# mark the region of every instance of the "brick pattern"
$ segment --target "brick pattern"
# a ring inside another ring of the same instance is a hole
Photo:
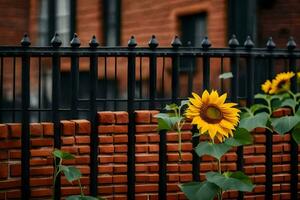
[[[127,187],[127,150],[128,114],[124,112],[98,112],[99,153],[98,180],[99,184],[98,193],[109,200],[115,199],[119,200],[126,199]],[[145,199],[158,200],[159,168],[158,164],[159,156],[159,135],[157,131],[157,121],[154,116],[158,111],[139,110],[135,112],[136,132],[136,199],[141,200]],[[31,123],[30,128],[31,142],[30,179],[32,199],[43,199],[51,196],[51,191],[53,167],[53,158],[51,154],[53,147],[53,123]],[[11,124],[0,124],[0,199],[20,199],[21,152],[20,148],[21,124]],[[167,133],[167,196],[169,200],[186,199],[178,187],[179,183],[192,181],[192,150],[190,125],[186,125],[183,129],[182,138],[182,160],[179,160],[178,151],[178,135],[174,132]],[[76,160],[64,162],[64,164],[77,166],[83,174],[81,181],[85,193],[89,194],[89,163],[91,123],[86,120],[62,120],[61,124],[62,136],[62,149],[76,155]],[[244,148],[244,157],[245,161],[244,170],[251,178],[256,185],[254,192],[245,194],[245,200],[264,199],[265,181],[265,150],[265,129],[259,128],[253,132],[255,144]],[[283,137],[273,134],[273,181],[274,199],[290,199],[290,178],[290,147],[289,142],[291,137],[287,134]],[[233,149],[224,156],[222,163],[222,171],[236,170],[237,150]],[[202,181],[207,171],[216,170],[216,165],[211,157],[203,156],[200,163],[200,177]],[[76,183],[72,185],[62,178],[62,195],[65,196],[80,193]],[[225,199],[236,199],[238,192],[228,192],[224,194]],[[274,113],[274,117],[290,114],[289,110],[280,110]]]

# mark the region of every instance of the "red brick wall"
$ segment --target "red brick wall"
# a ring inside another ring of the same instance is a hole
[[[126,199],[127,187],[127,150],[128,114],[124,112],[100,112],[98,116],[100,125],[98,126],[99,142],[98,191],[100,195],[110,199]],[[136,111],[136,199],[158,199],[159,167],[159,135],[157,131],[157,122],[154,116],[158,111]],[[53,123],[32,123],[30,127],[31,140],[30,179],[32,198],[37,199],[51,197],[51,191],[53,167],[53,159],[51,155],[53,148]],[[0,199],[20,199],[21,154],[20,147],[21,124],[0,124]],[[178,187],[179,183],[192,181],[192,154],[191,133],[187,130],[191,128],[188,124],[184,129],[182,137],[183,141],[182,147],[183,151],[182,160],[179,161],[177,150],[178,144],[177,133],[171,132],[167,133],[167,192],[168,199],[185,199]],[[77,166],[84,176],[81,180],[85,193],[89,194],[89,168],[90,138],[91,126],[88,120],[65,120],[61,122],[62,134],[62,149],[75,155],[77,159],[63,163]],[[254,145],[244,147],[245,171],[252,179],[256,186],[254,192],[246,194],[245,199],[264,199],[265,180],[265,129],[258,129],[253,133],[255,140]],[[273,181],[274,199],[290,199],[289,191],[291,178],[289,173],[290,167],[290,138],[288,134],[283,137],[276,134],[273,138]],[[236,164],[237,156],[234,149],[224,156],[222,164],[222,170],[236,170]],[[200,163],[200,179],[204,179],[205,172],[217,169],[211,157],[203,156]],[[78,194],[79,190],[76,184],[70,184],[62,177],[62,196]],[[224,194],[227,199],[233,199],[237,197],[237,191]],[[286,111],[277,111],[276,116],[287,115]]]
[[[300,34],[298,30],[300,29],[300,5],[298,0],[278,0],[274,1],[269,1],[269,7],[263,7],[258,10],[258,27],[257,27],[259,39],[260,39],[261,46],[264,46],[266,42],[268,37],[272,36],[274,40],[278,47],[285,47],[289,36],[294,36],[296,43],[300,38]]]

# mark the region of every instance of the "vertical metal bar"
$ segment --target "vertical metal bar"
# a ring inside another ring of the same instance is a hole
[[[204,55],[203,58],[203,90],[210,90],[210,59],[208,55]]]
[[[180,86],[179,79],[179,72],[180,60],[180,56],[177,54],[172,57],[172,90],[172,103],[177,103],[177,100],[179,96],[179,84]]]
[[[135,77],[136,59],[135,55],[131,52],[128,56],[128,66],[127,77],[128,81],[127,86],[128,93],[127,100],[127,108],[129,117],[128,132],[128,164],[127,162],[128,168],[127,178],[128,180],[128,194],[127,192],[128,199],[135,199],[135,116],[134,111],[135,107],[134,102],[135,104]]]
[[[238,101],[238,84],[239,86],[238,77],[239,58],[239,56],[237,55],[235,55],[231,57],[231,69],[233,76],[231,80],[231,101],[237,103]],[[243,169],[244,160],[243,155],[243,147],[241,146],[237,148],[237,170],[242,171]],[[239,192],[238,198],[239,200],[243,199],[243,193],[241,192]]]
[[[155,105],[156,91],[157,93],[156,88],[157,70],[157,58],[155,54],[151,54],[149,60],[150,70],[150,75],[149,73],[150,79],[149,88],[150,96],[150,100],[149,109],[153,110],[154,108],[155,110]]]
[[[291,161],[291,167],[290,171],[291,175],[291,183],[290,181],[291,187],[290,185],[291,193],[291,199],[298,199],[298,145],[291,137],[290,143],[291,149],[290,147]],[[296,63],[296,59],[292,52],[291,52],[289,56],[289,70],[292,71],[296,74],[292,79],[291,88],[292,92],[297,93],[297,74]]]
[[[3,100],[4,102],[3,97],[3,84],[4,80],[3,82],[4,74],[3,76],[4,72],[3,61],[3,57],[1,57],[0,74],[1,72],[0,77],[0,109],[4,108],[3,107]],[[2,115],[2,113],[4,112],[0,111],[0,122],[3,122]]]
[[[254,71],[253,58],[250,52],[249,55],[246,59],[247,75],[247,79],[246,83],[247,87],[247,106],[249,106],[253,105],[254,101]]]
[[[54,125],[54,148],[60,149],[61,147],[61,138],[60,121],[59,110],[60,90],[60,57],[58,53],[54,53],[53,57],[52,58],[52,121]],[[55,200],[59,200],[61,196],[61,185],[60,176],[58,176],[56,181],[55,188]],[[59,159],[55,159],[56,165],[60,164],[59,163]]]
[[[30,158],[30,132],[29,134],[30,128],[29,130],[30,116],[29,110],[30,102],[30,58],[28,54],[24,53],[22,57],[22,125],[21,146],[21,152],[22,156],[21,158],[22,182],[21,180],[22,186],[22,200],[26,200],[30,199],[30,162],[29,164]]]
[[[13,116],[13,122],[17,121],[16,120],[16,110],[15,112],[16,106],[16,59],[17,58],[13,57],[13,108],[14,110],[12,114]]]
[[[266,182],[265,195],[265,199],[272,199],[273,197],[273,159],[272,161],[273,153],[273,134],[271,131],[267,130],[266,131],[266,174]],[[270,55],[267,60],[267,75],[268,79],[272,79],[273,77],[274,59],[273,61],[272,55]]]
[[[139,81],[140,79],[139,84],[139,98],[142,99],[143,97],[143,87],[142,89],[143,84],[142,83],[143,81],[142,72],[143,74],[142,70],[143,72],[142,65],[142,57],[140,57],[139,62],[140,60],[139,65],[139,69],[140,69],[139,73],[140,71],[139,76]],[[139,102],[139,109],[141,109],[142,102]]]
[[[196,152],[193,150],[198,146],[199,142],[199,137],[193,137],[192,140],[193,148],[192,157],[193,155],[192,165],[192,169],[193,181],[195,181],[199,182],[200,180],[200,159]],[[195,125],[194,125],[191,131],[192,131],[192,135],[193,135],[198,132],[197,126]]]
[[[163,61],[162,72],[162,81],[161,79],[162,83],[161,89],[162,93],[162,96],[164,99],[165,95],[165,57],[163,57]]]
[[[71,108],[72,118],[75,119],[78,117],[78,102],[79,84],[79,59],[77,56],[73,55],[71,58],[71,83],[72,87],[71,104]]]
[[[40,123],[41,119],[41,110],[40,112],[41,106],[41,92],[42,94],[41,87],[41,73],[42,69],[41,64],[41,57],[39,57],[38,60],[39,69],[38,76],[38,107],[39,111],[38,112],[38,119]]]
[[[221,60],[221,74],[225,73],[224,72],[224,58],[222,55]],[[220,79],[221,83],[221,93],[225,92],[224,91],[224,83],[223,79]]]
[[[160,138],[159,145],[159,199],[162,200],[166,200],[167,198],[167,176],[166,178],[167,172],[167,148],[166,143],[167,145],[166,136],[167,131],[163,130],[161,131],[159,131]]]
[[[117,69],[118,71],[117,66],[117,57],[115,57],[115,63],[114,67],[115,71],[114,77],[115,83],[116,84],[114,90],[114,96],[116,100],[118,96],[118,92],[117,87],[118,89],[117,84],[118,84],[117,81],[117,73],[118,73]],[[114,110],[117,110],[117,101],[114,101]]]
[[[98,135],[97,126],[98,128],[97,112],[96,97],[97,91],[98,69],[98,58],[95,54],[90,57],[90,120],[92,127],[92,131],[90,136],[91,140],[90,147],[91,148],[90,155],[90,193],[91,195],[96,197],[97,195],[97,190],[98,184],[97,180],[98,174],[98,146],[99,144],[98,139]]]
[[[108,85],[107,80],[108,80],[107,77],[107,57],[104,57],[104,92],[103,90],[104,96],[104,100],[105,98],[104,103],[104,110],[107,109],[107,99],[106,101],[107,97],[107,83]]]
[[[189,62],[188,78],[188,95],[192,95],[191,94],[193,91],[193,79],[194,75],[193,77],[195,70],[197,61],[196,63],[196,60],[198,58],[193,58],[193,57],[189,59],[193,59],[195,62]],[[192,64],[194,63],[194,65]]]

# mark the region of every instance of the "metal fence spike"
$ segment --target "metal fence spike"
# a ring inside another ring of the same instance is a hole
[[[55,33],[52,39],[51,38],[51,43],[53,47],[60,47],[62,43],[62,42],[58,33]]]
[[[74,48],[78,48],[81,44],[80,40],[77,34],[75,32],[72,41],[71,39],[70,45]]]
[[[228,43],[228,44],[230,48],[235,48],[239,46],[239,41],[237,39],[235,34],[233,34],[231,38]]]
[[[296,42],[295,42],[293,37],[291,36],[288,41],[286,45],[289,51],[290,50],[294,50],[295,49],[297,45]]]
[[[171,44],[173,48],[177,48],[183,45],[182,44],[182,43],[178,36],[176,35],[172,41]]]
[[[205,36],[201,43],[201,45],[203,49],[207,49],[211,47],[211,43],[207,36]]]
[[[131,36],[131,37],[128,42],[128,47],[130,48],[134,48],[138,45],[137,44],[136,40],[134,36]]]
[[[99,46],[99,42],[97,40],[95,35],[93,35],[91,40],[89,42],[89,46],[92,48],[97,48]]]
[[[156,35],[152,35],[152,36],[149,42],[148,43],[149,47],[153,49],[157,47],[159,44],[155,36]]]
[[[252,41],[250,36],[247,36],[247,37],[244,43],[244,47],[248,49],[250,49],[254,47],[254,42]]]
[[[269,38],[266,44],[267,49],[272,50],[277,47],[276,46],[276,45],[272,38],[273,37],[269,37]]]
[[[31,42],[29,37],[27,33],[24,33],[24,35],[21,41],[21,45],[24,47],[27,47],[31,45]]]

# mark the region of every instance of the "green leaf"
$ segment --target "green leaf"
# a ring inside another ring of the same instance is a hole
[[[272,111],[273,111],[281,107],[282,101],[279,99],[274,99],[271,103]]]
[[[200,142],[195,149],[195,150],[199,157],[205,155],[209,155],[219,160],[219,159],[232,147],[224,143],[216,144],[210,143],[206,141],[207,142]]]
[[[180,105],[180,109],[181,108],[186,105],[188,104],[189,100],[182,100]]]
[[[251,131],[257,127],[268,128],[266,125],[268,121],[269,117],[269,116],[266,112],[262,112],[250,117],[241,119],[239,126],[239,128],[243,128],[249,131]]]
[[[169,104],[165,106],[165,110],[168,110],[169,111],[178,109],[178,105],[174,103],[170,104]]]
[[[292,109],[296,109],[295,108],[297,104],[297,102],[293,99],[286,99],[281,103],[281,107],[291,107]]]
[[[80,170],[75,167],[71,166],[67,166],[61,165],[59,167],[60,171],[62,171],[66,177],[66,179],[70,182],[74,182],[72,181],[79,180],[81,178],[81,174]]]
[[[287,93],[281,93],[283,94],[279,94],[273,95],[271,96],[271,100],[278,99],[281,101],[285,99],[290,97],[291,96]]]
[[[154,116],[158,118],[158,129],[161,130],[171,130],[172,126],[172,123],[171,123],[169,115],[165,113],[160,113]]]
[[[288,132],[294,128],[300,121],[300,116],[296,115],[294,116],[285,116],[278,118],[276,118],[272,119],[272,123],[271,124],[274,130],[275,131],[279,134],[282,135]]]
[[[242,119],[250,117],[252,115],[248,112],[242,112],[240,115],[240,120],[242,120]]]
[[[262,99],[266,101],[268,101],[268,100],[270,97],[270,95],[268,95],[259,93],[255,95],[254,98],[257,99]]]
[[[65,160],[71,160],[76,158],[71,154],[67,152],[62,151],[57,149],[55,149],[52,154],[55,156],[53,157],[59,158]]]
[[[251,113],[253,113],[253,114],[257,111],[264,109],[268,110],[268,106],[261,104],[255,104],[251,106],[250,109]]]
[[[232,172],[234,173],[229,172],[222,174],[221,174],[217,172],[208,172],[206,173],[206,177],[207,181],[208,181],[215,184],[221,188],[225,191],[230,190],[235,190],[245,192],[251,192],[254,188],[255,187],[252,183],[249,177],[247,176],[243,173],[239,171],[237,172]]]
[[[300,123],[299,123],[293,128],[292,132],[292,136],[296,143],[299,144],[300,144]]]
[[[233,76],[232,72],[226,72],[224,73],[219,75],[219,79],[224,79],[233,78]]]
[[[219,187],[216,185],[212,183],[205,181],[203,182],[192,182],[179,185],[179,186],[181,190],[189,200],[213,200],[219,190]]]
[[[253,143],[253,138],[249,131],[243,128],[237,128],[235,132],[233,137],[226,139],[225,142],[227,145],[234,146],[248,145]]]
[[[67,196],[66,200],[104,200],[104,199],[100,197],[101,198],[98,198],[90,196],[85,196],[77,195],[73,195],[68,197]]]

